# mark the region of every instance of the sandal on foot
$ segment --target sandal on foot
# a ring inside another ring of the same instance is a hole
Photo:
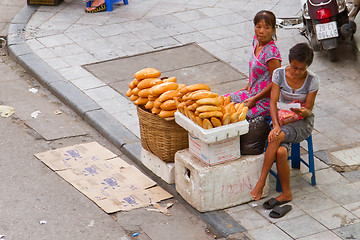
[[[278,206],[274,207],[274,208],[269,214],[270,217],[275,218],[280,218],[284,216],[290,211],[292,210],[292,206],[290,205],[285,205],[283,206]]]
[[[286,203],[290,202],[290,200],[285,201],[281,201],[281,202],[274,198],[270,198],[270,199],[266,201],[263,203],[263,207],[266,209],[272,209],[277,206],[279,206]]]
[[[106,4],[104,3],[98,6],[91,6],[88,8],[96,8],[92,10],[89,10],[85,9],[85,12],[88,13],[94,13],[99,12],[106,11]]]

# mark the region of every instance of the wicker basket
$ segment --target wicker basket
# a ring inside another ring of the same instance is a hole
[[[179,150],[184,149],[189,147],[188,140],[188,132],[177,124],[176,124],[175,120],[170,120],[168,121],[159,117],[159,116],[151,113],[141,107],[137,107],[137,111],[139,119],[141,138],[141,143],[143,148],[152,153],[159,158],[165,162],[173,162],[175,153]]]
[[[27,0],[27,4],[30,5],[51,5],[53,6],[58,5],[64,0]]]

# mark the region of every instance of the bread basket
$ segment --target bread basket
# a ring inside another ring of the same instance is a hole
[[[161,118],[157,115],[153,114],[149,112],[141,106],[137,106],[137,111],[139,119],[140,130],[142,147],[153,154],[158,157],[165,162],[173,162],[175,153],[179,150],[184,149],[189,147],[188,140],[188,132],[177,124],[174,119],[170,120],[166,120]]]

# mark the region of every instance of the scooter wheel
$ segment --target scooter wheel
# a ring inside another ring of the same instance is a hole
[[[332,49],[330,49],[328,50],[329,58],[331,62],[335,62],[337,61],[336,48]]]

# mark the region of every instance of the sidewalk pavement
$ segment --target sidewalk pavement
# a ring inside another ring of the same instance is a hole
[[[84,2],[75,0],[56,6],[26,6],[15,16],[8,29],[7,42],[9,50],[14,59],[37,77],[40,82],[66,103],[128,156],[141,166],[140,159],[141,144],[139,140],[140,135],[135,107],[127,98],[100,79],[81,66],[173,47],[194,42],[221,60],[247,75],[253,30],[252,17],[261,9],[271,9],[279,18],[299,15],[300,6],[297,0],[185,0],[170,2],[158,0],[150,1],[130,0],[128,5],[121,4],[115,7],[113,12],[105,12],[94,14],[84,14]],[[358,121],[360,114],[360,84],[357,80],[359,74],[355,57],[344,53],[349,52],[348,46],[344,45],[338,63],[331,63],[324,54],[317,53],[313,65],[309,68],[321,77],[322,82],[315,106],[316,121],[313,136],[316,159],[317,186],[309,185],[309,174],[299,170],[292,170],[291,181],[294,197],[291,203],[293,210],[283,218],[274,221],[261,206],[262,200],[211,213],[200,214],[206,219],[218,235],[227,236],[236,232],[229,228],[229,222],[239,223],[239,231],[246,230],[253,239],[360,239],[360,175],[358,169],[360,161],[356,154],[359,150],[360,132]],[[295,43],[306,41],[295,29],[277,29],[278,45],[283,57],[283,64],[287,63],[287,52]],[[174,193],[174,187],[161,183],[169,191]],[[270,196],[277,196],[272,182]],[[213,222],[219,216],[226,220]],[[146,66],[152,67],[152,63],[147,61]],[[306,157],[306,146],[302,146]],[[115,82],[118,76],[113,76]]]

